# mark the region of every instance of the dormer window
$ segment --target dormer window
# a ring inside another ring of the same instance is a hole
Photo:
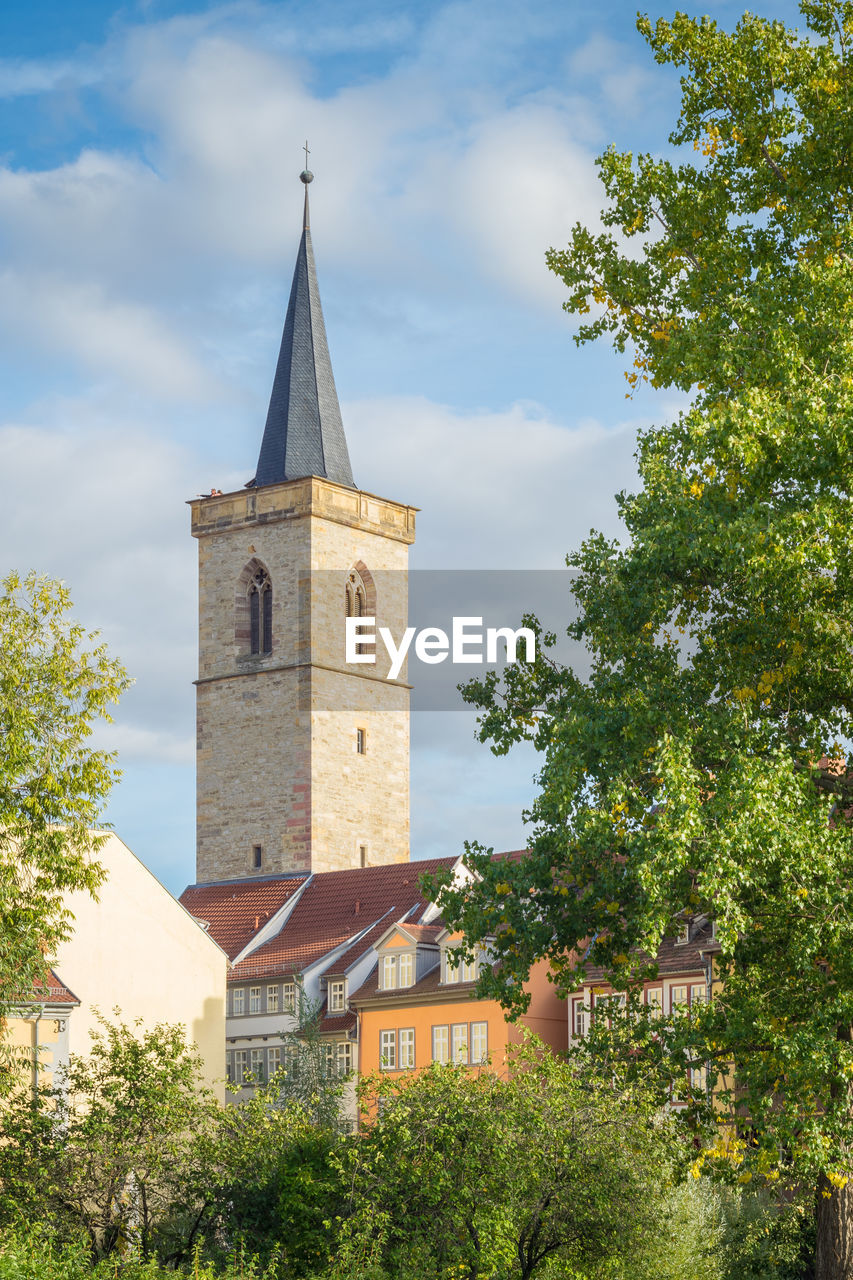
[[[330,981],[328,985],[328,1009],[329,1013],[340,1013],[346,1011],[346,980],[338,980]]]
[[[412,952],[404,952],[397,954],[387,954],[382,957],[381,989],[386,990],[409,987],[413,984],[414,976],[414,958]]]
[[[443,976],[442,981],[449,985],[477,981],[479,977],[480,965],[478,959],[470,960],[462,959],[457,948],[446,948],[442,953]]]

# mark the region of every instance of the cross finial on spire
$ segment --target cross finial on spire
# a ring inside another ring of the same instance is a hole
[[[313,175],[307,167],[310,151],[306,140],[303,150],[305,151],[306,163],[306,167],[300,175],[300,179],[305,186],[304,214],[303,225],[303,229],[307,231],[309,227],[308,186],[313,180]]]

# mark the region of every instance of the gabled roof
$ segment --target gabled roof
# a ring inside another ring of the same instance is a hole
[[[33,1002],[48,1005],[60,1005],[77,1006],[81,1003],[79,999],[71,990],[67,988],[54,970],[50,969],[48,973],[48,985],[38,982],[33,985]]]
[[[318,287],[309,224],[308,185],[313,175],[305,171],[301,176],[305,185],[304,225],[298,253],[264,433],[253,485],[262,486],[314,475],[354,488],[348,451],[330,359]]]
[[[387,924],[373,944],[377,949],[382,946],[387,938],[397,932],[409,937],[412,943],[435,944],[445,927],[439,923],[425,924],[411,923],[401,918]]]
[[[289,876],[235,881],[221,883],[193,885],[185,889],[179,900],[189,913],[207,925],[207,931],[232,961],[278,909],[307,881],[307,873]]]
[[[420,889],[420,875],[443,868],[452,868],[458,860],[455,856],[435,859],[315,874],[305,888],[281,932],[234,966],[229,980],[276,974],[288,975],[301,972],[330,952],[349,943],[347,950],[327,973],[338,973],[369,949],[368,932],[380,926],[383,932],[392,921],[410,915],[416,923],[428,904]]]
[[[705,967],[704,956],[718,952],[721,948],[714,937],[711,923],[707,922],[694,930],[689,941],[681,942],[673,938],[663,938],[659,947],[656,958],[659,974],[662,978],[694,973],[703,974]],[[587,966],[586,983],[607,982],[604,969],[598,966]],[[638,951],[633,954],[639,963],[649,963],[651,958],[646,953]]]

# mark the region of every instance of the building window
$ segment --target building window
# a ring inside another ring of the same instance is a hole
[[[451,1044],[452,1062],[457,1063],[467,1064],[469,1060],[468,1053],[468,1028],[467,1024],[454,1024],[451,1028]]]
[[[412,953],[406,952],[398,955],[387,954],[383,956],[381,988],[386,990],[412,986],[414,966]]]
[[[248,1054],[246,1050],[236,1050],[233,1053],[234,1066],[233,1077],[235,1084],[242,1084],[247,1073],[248,1067]]]
[[[268,1048],[268,1075],[271,1080],[281,1069],[281,1047]]]
[[[229,1083],[233,1081],[233,1065],[232,1054],[230,1051],[226,1051],[225,1060],[226,1058],[226,1076]]]
[[[693,984],[690,988],[690,1005],[704,1002],[706,998],[706,986],[704,982],[701,984]]]
[[[250,653],[254,655],[269,655],[272,651],[272,588],[269,576],[265,569],[259,567],[251,578],[248,591],[249,611]]]
[[[363,868],[368,865],[368,845],[363,844],[359,846],[359,852],[360,866]]]
[[[232,991],[232,1014],[238,1016],[244,1014],[244,990],[241,988],[234,988]]]
[[[256,1014],[261,1012],[261,987],[251,987],[249,990],[249,1014]]]
[[[336,1013],[346,1011],[346,1001],[345,980],[337,980],[329,983],[328,990],[328,1009],[330,1013]]]
[[[400,1069],[413,1069],[415,1066],[415,1033],[414,1029],[401,1029],[398,1034],[399,1036],[399,1065]]]
[[[269,1014],[278,1012],[279,1004],[279,989],[277,985],[268,985],[266,997],[266,1010]]]
[[[475,1064],[482,1064],[488,1061],[488,1028],[486,1022],[473,1022],[470,1028],[471,1062]]]
[[[380,1032],[380,1067],[384,1070],[396,1070],[396,1031],[390,1030]]]
[[[686,985],[671,986],[670,993],[670,1010],[673,1012],[680,1008],[685,1008],[688,1003],[688,989]]]
[[[352,1070],[352,1044],[348,1041],[339,1041],[336,1047],[337,1065],[338,1075],[345,1076],[350,1074]]]
[[[366,730],[362,728],[356,728],[356,750],[358,754],[366,754]]]
[[[336,1073],[336,1064],[335,1045],[331,1042],[326,1042],[323,1046],[323,1073],[326,1078],[330,1079],[334,1077]]]
[[[294,982],[284,982],[282,989],[282,1011],[286,1013],[294,1013],[296,1008],[296,987]]]
[[[263,850],[261,845],[253,845],[252,863],[253,867],[256,871],[262,868],[263,858]]]
[[[479,976],[479,963],[476,959],[469,961],[460,958],[458,949],[446,948],[443,953],[444,967],[444,984],[456,984],[462,982],[472,982],[477,980]]]
[[[581,1039],[586,1035],[588,1027],[588,1009],[582,997],[572,1001],[572,1034],[574,1039]]]
[[[250,1068],[254,1083],[264,1084],[265,1080],[265,1063],[266,1051],[262,1048],[253,1048],[250,1052]]]
[[[449,1060],[449,1028],[446,1024],[432,1027],[432,1061],[443,1064],[447,1064]]]
[[[662,988],[658,987],[648,988],[645,993],[645,1001],[646,1005],[655,1016],[661,1013],[663,1006],[663,995]]]

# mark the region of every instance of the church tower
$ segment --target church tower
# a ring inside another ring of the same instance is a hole
[[[409,689],[383,677],[388,664],[345,664],[345,617],[354,614],[372,615],[398,637],[406,626],[408,548],[415,536],[415,509],[362,491],[354,483],[326,339],[309,228],[308,186],[313,176],[306,170],[303,226],[270,403],[255,478],[242,490],[192,501],[192,533],[199,545],[199,670],[197,683],[197,882],[208,882],[291,872],[326,871],[405,861],[409,859]]]

